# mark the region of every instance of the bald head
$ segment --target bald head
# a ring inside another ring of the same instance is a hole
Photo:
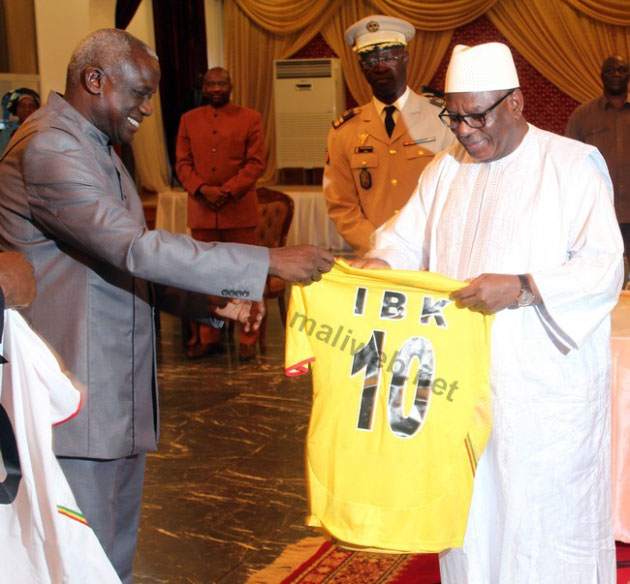
[[[210,76],[221,75],[231,82],[231,78],[228,70],[222,67],[214,67],[210,69],[206,72],[206,76]]]
[[[83,72],[89,67],[93,67],[114,75],[121,72],[130,65],[136,55],[140,52],[157,62],[158,58],[153,49],[132,35],[120,29],[101,29],[92,33],[83,39],[76,48],[68,65],[66,87],[80,85]]]
[[[128,33],[115,29],[101,29],[91,34],[82,41],[74,52],[69,65],[64,99],[98,129],[106,135],[112,144],[131,142],[143,119],[152,114],[151,98],[157,90],[160,78],[160,70],[157,57],[152,49]]]

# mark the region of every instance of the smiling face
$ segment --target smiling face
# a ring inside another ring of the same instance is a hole
[[[127,63],[122,64],[118,69],[108,73],[97,69],[92,70],[88,75],[88,83],[96,83],[99,87],[97,103],[92,108],[91,122],[108,136],[113,144],[131,142],[143,118],[152,114],[153,110],[150,100],[157,89],[160,78],[160,69],[157,61],[141,50],[136,49]]]
[[[228,72],[220,68],[215,68],[210,70],[205,74],[203,82],[202,89],[206,102],[216,108],[221,107],[229,102],[232,89],[231,81]]]
[[[472,128],[462,121],[452,130],[458,140],[464,147],[472,158],[482,162],[488,162],[502,158],[516,149],[527,131],[527,125],[522,115],[523,101],[521,90],[517,89],[494,109],[485,116],[485,126],[481,128]],[[451,114],[464,115],[484,112],[505,94],[507,90],[500,91],[456,93],[446,94],[446,110]]]
[[[409,58],[408,52],[402,45],[383,49],[377,48],[365,53],[361,53],[359,62],[364,76],[371,87],[375,97],[383,103],[390,104],[396,101],[404,92],[406,88],[406,68]]]

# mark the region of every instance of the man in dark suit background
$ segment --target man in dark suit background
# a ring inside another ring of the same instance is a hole
[[[253,301],[260,301],[268,274],[304,283],[319,279],[332,266],[332,254],[311,246],[271,249],[238,244],[202,243],[180,234],[148,230],[136,186],[113,149],[113,144],[131,142],[144,117],[152,114],[151,98],[157,89],[160,76],[159,60],[151,48],[124,31],[104,28],[89,35],[77,46],[69,64],[65,95],[51,93],[48,102],[21,125],[0,160],[0,249],[21,251],[33,265],[39,294],[22,315],[51,344],[75,379],[83,385],[83,407],[77,416],[55,429],[54,448],[79,505],[123,582],[132,582],[132,564],[137,538],[146,452],[156,449],[158,433],[154,316],[156,289],[151,282],[239,300],[219,312],[248,322]],[[210,316],[201,295],[202,307],[187,300],[181,305],[200,316]]]

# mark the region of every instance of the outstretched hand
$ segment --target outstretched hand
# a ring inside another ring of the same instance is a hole
[[[290,247],[269,249],[270,262],[269,273],[289,282],[305,284],[321,280],[322,274],[331,270],[335,258],[331,252],[311,245],[301,245]]]
[[[245,332],[251,332],[259,329],[266,311],[264,301],[252,301],[240,299],[230,299],[220,305],[211,302],[212,311],[216,316],[226,319],[234,320],[242,324]]]

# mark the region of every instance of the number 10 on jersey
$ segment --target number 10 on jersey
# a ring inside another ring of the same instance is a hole
[[[431,385],[435,367],[434,352],[430,341],[424,337],[414,336],[405,341],[398,352],[390,369],[392,372],[387,403],[387,416],[390,428],[394,435],[401,438],[410,438],[419,432],[424,422],[431,395]],[[358,430],[371,431],[373,424],[378,395],[382,377],[382,358],[386,335],[386,331],[374,330],[367,344],[354,354],[350,376],[354,377],[364,371],[363,386],[361,394],[357,426]],[[405,394],[411,366],[414,359],[418,359],[418,371],[413,380],[414,398],[408,416],[405,415]]]

